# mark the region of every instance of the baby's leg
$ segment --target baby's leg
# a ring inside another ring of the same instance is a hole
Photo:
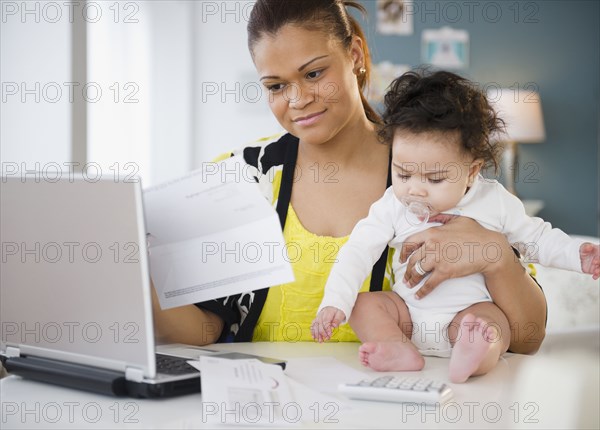
[[[508,320],[502,311],[494,304],[490,302],[481,302],[473,305],[458,313],[454,318],[448,329],[450,342],[454,345],[449,365],[450,381],[457,383],[463,383],[471,376],[481,375],[485,374],[493,368],[502,354],[507,351],[510,341],[510,332]]]
[[[378,371],[402,371],[421,370],[424,365],[424,359],[410,340],[412,333],[412,327],[410,315],[407,307],[403,300],[396,293],[390,291],[360,293],[352,312],[349,323],[363,343],[359,349],[359,357],[362,364]]]

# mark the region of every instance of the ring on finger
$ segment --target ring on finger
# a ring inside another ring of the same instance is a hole
[[[427,274],[427,272],[422,268],[421,264],[421,260],[418,260],[414,266],[415,271],[421,276],[423,276]]]

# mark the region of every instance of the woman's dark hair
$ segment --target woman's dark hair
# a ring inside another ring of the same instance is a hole
[[[366,9],[360,4],[353,1],[331,0],[257,0],[252,10],[247,28],[248,34],[248,44],[251,54],[255,45],[264,34],[275,35],[284,25],[291,24],[310,30],[317,30],[332,35],[341,42],[343,47],[350,49],[353,36],[357,36],[363,40],[364,66],[367,72],[357,75],[363,107],[369,120],[376,123],[380,123],[380,117],[367,101],[363,93],[369,81],[371,70],[371,58],[366,39],[360,25],[348,12],[345,7],[352,7],[366,14]]]
[[[385,110],[383,114],[383,124],[379,132],[380,138],[387,143],[391,143],[396,130],[404,130],[415,134],[434,131],[451,132],[458,132],[462,148],[477,158],[484,160],[484,167],[493,166],[497,171],[498,165],[498,158],[501,146],[492,144],[490,139],[493,134],[505,131],[505,123],[496,113],[488,101],[486,95],[470,81],[453,73],[444,71],[430,72],[427,68],[408,72],[393,81],[385,96]]]

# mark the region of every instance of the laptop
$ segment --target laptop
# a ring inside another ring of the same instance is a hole
[[[29,173],[27,177],[3,176],[0,183],[0,227],[2,254],[0,277],[0,321],[1,327],[0,358],[8,371],[26,378],[110,395],[138,397],[167,397],[200,391],[200,373],[186,361],[202,354],[219,354],[209,349],[181,346],[164,348],[165,354],[157,354],[155,349],[148,263],[141,185],[138,179],[108,178],[99,179],[58,172],[50,178]],[[236,359],[252,357],[284,366],[284,361],[234,353]]]

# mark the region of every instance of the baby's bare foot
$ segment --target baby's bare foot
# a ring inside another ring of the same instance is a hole
[[[367,342],[361,345],[359,349],[359,359],[363,365],[371,368],[377,371],[412,371],[421,370],[424,365],[424,359],[412,344],[400,341],[396,342]]]
[[[496,363],[500,355],[500,351],[501,343],[496,328],[480,318],[478,318],[471,314],[466,314],[461,321],[459,335],[455,343],[450,360],[449,369],[450,380],[455,383],[460,383],[464,382],[471,376],[475,374],[483,374],[490,370]]]

